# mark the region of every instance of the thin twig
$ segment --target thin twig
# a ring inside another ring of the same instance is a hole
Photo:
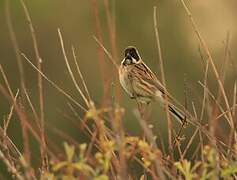
[[[209,89],[209,88],[205,86],[202,82],[198,81],[199,84],[203,87],[207,94],[208,95],[209,95],[214,102],[215,102],[219,109],[222,113],[226,111],[222,108],[222,107],[220,103],[218,102],[217,101],[214,95],[213,94]],[[228,118],[225,113],[225,117],[228,123],[230,124],[229,120],[228,122]],[[206,97],[207,99],[207,96]]]
[[[37,75],[38,82],[37,83],[38,87],[40,112],[40,128],[41,146],[40,146],[42,165],[42,171],[48,171],[48,166],[46,150],[47,148],[45,136],[45,126],[44,109],[44,105],[43,86],[42,77],[39,72]],[[27,22],[29,27],[34,49],[37,66],[37,67],[42,73],[42,59],[40,56],[39,47],[38,49],[38,44],[34,27],[31,19],[30,14],[24,1],[25,0],[20,0],[20,2],[23,8]]]
[[[11,14],[10,9],[10,1],[8,0],[6,0],[6,7],[5,11],[7,24],[9,32],[10,37],[13,47],[16,57],[18,67],[19,71],[21,86],[22,94],[25,87],[25,75],[23,66],[22,59],[20,55],[20,49],[17,41],[16,34],[15,34],[12,22]]]
[[[30,160],[30,157],[29,142],[27,130],[25,126],[25,121],[19,121],[21,122],[22,130],[22,134],[24,146],[24,153],[26,157],[26,159],[28,162],[29,164]],[[8,92],[10,95],[11,100],[14,102],[14,96],[9,83],[6,75],[1,65],[0,66],[0,70],[3,77],[5,83],[7,87]],[[14,106],[15,108],[15,105],[13,102]],[[22,112],[22,107],[21,110]]]
[[[59,37],[62,50],[65,62],[71,78],[77,90],[78,91],[85,102],[88,108],[90,106],[88,101],[84,94],[81,90],[76,80],[69,64],[67,56],[65,51],[64,44],[62,36],[60,29],[58,29],[58,33]]]
[[[146,122],[141,115],[141,113],[139,111],[135,110],[134,113],[135,117],[138,119],[139,123],[143,130],[146,137],[147,137],[148,141],[154,148],[154,149],[158,149],[157,146],[156,142],[155,141],[154,136],[151,130],[148,126]],[[161,160],[158,158],[156,158],[155,165],[158,177],[161,179],[165,179],[165,177],[163,171],[164,168],[161,165]]]
[[[228,111],[236,111],[237,104],[233,104],[233,105],[230,109],[223,112],[216,117],[216,119],[219,119],[228,113]]]
[[[28,117],[27,117],[25,112],[22,110],[16,102],[14,105],[14,108],[19,118],[19,120],[23,122],[26,127],[30,130],[32,134],[37,140],[38,141],[40,142],[40,139],[37,132],[36,131],[29,122]],[[14,97],[13,95],[13,99],[11,95],[12,94],[14,93],[12,91],[11,88],[9,93],[0,83],[0,91],[7,99],[10,103],[13,103],[14,101]]]
[[[197,128],[191,137],[188,143],[185,147],[185,149],[182,154],[182,155],[184,158],[186,154],[189,149],[189,148],[191,145],[196,135],[199,130],[198,128]]]
[[[112,56],[108,51],[98,39],[94,36],[93,37],[98,44],[106,54],[112,63],[116,68],[117,70],[119,67],[117,63],[116,63]]]
[[[197,26],[189,9],[185,3],[184,0],[180,0],[191,22],[191,23],[200,43],[204,49],[207,55],[212,68],[214,72],[214,74],[217,80],[220,87],[221,92],[224,99],[225,104],[228,110],[230,107],[225,91],[224,87],[219,74],[216,67],[214,63],[214,61],[211,54],[209,49],[200,32]],[[230,126],[232,129],[234,125],[233,121],[233,118],[231,112],[230,112],[227,114],[230,121]]]
[[[52,81],[43,73],[28,59],[24,53],[21,53],[21,54],[25,59],[37,72],[41,74],[42,77],[46,80],[55,88],[66,97],[75,104],[79,107],[84,111],[86,111],[86,108],[85,108],[75,100],[71,97],[72,96],[68,94],[56,84]]]
[[[91,99],[89,91],[86,84],[83,76],[80,70],[79,66],[77,62],[77,57],[76,56],[75,49],[72,45],[72,51],[74,62],[76,65],[77,73],[78,73],[81,80],[86,93],[87,97],[89,100],[90,101],[92,101],[92,99]]]
[[[110,100],[109,96],[109,92],[110,84],[112,79],[110,75],[109,77],[108,74],[111,74],[109,66],[107,66],[104,54],[102,49],[101,48],[97,48],[98,52],[99,67],[102,78],[103,83],[103,92],[102,105],[107,105],[111,102],[108,101]],[[95,22],[95,30],[96,38],[97,36],[99,43],[100,41],[102,45],[103,43],[103,39],[101,23],[100,19],[99,6],[99,2],[96,0],[91,0],[92,2],[92,9],[93,15]]]
[[[25,180],[25,179],[19,172],[9,161],[4,155],[2,151],[0,149],[0,158],[2,161],[3,162],[4,162],[10,172],[15,176],[17,176],[15,177],[19,180]]]
[[[200,118],[200,123],[203,119],[205,107],[205,103],[206,105],[205,101],[206,101],[207,92],[204,87],[203,94],[203,98],[201,111]],[[205,70],[204,81],[204,86],[207,87],[208,72],[209,66],[209,61],[207,61]]]
[[[157,7],[154,7],[153,17],[154,23],[154,27],[156,39],[157,46],[159,58],[160,69],[161,73],[162,83],[164,87],[165,107],[166,114],[168,122],[168,136],[169,142],[168,140],[169,146],[169,152],[172,157],[173,157],[172,152],[172,123],[171,118],[169,113],[168,102],[167,92],[166,85],[164,69],[164,64],[162,56],[160,41],[159,32],[158,33],[157,16]]]
[[[199,120],[201,124],[202,123],[204,115],[205,106],[206,106],[207,93],[206,88],[203,88],[203,98],[201,112]],[[204,163],[203,148],[204,150],[203,137],[201,132],[199,129],[200,148],[201,152],[201,158]],[[207,61],[205,70],[204,79],[204,86],[207,87],[208,72],[209,66],[209,61]]]
[[[15,104],[19,93],[19,89],[18,89],[14,98],[14,100],[11,106],[10,111],[8,115],[6,120],[4,122],[4,134],[6,135],[7,134],[7,130],[12,116],[13,115],[14,105]]]
[[[233,97],[233,105],[232,105],[233,107],[236,103],[237,105],[237,85],[236,80],[234,84]],[[232,112],[233,117],[234,119],[236,115],[236,111],[234,108]]]
[[[38,128],[40,129],[40,124],[39,117],[32,103],[28,93],[26,89],[25,88],[24,92],[27,100],[29,104],[34,116],[35,122]]]

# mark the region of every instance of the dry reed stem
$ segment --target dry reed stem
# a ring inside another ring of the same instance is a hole
[[[135,110],[134,112],[135,116],[138,120],[141,127],[142,128],[145,135],[147,139],[150,144],[151,145],[152,145],[154,149],[158,149],[156,142],[154,138],[155,137],[152,132],[149,128],[146,122],[142,116],[141,112]],[[161,164],[161,160],[158,158],[156,158],[155,161],[155,166],[158,178],[161,179],[165,179],[164,172],[163,174],[163,169],[164,169]]]
[[[161,75],[162,82],[164,89],[165,104],[165,108],[168,124],[168,137],[169,149],[169,153],[173,159],[172,148],[173,150],[172,143],[172,130],[173,128],[171,119],[170,114],[168,108],[168,99],[166,85],[164,69],[164,64],[162,56],[160,41],[159,33],[158,29],[157,20],[157,7],[154,7],[153,17],[154,23],[154,27],[156,39],[157,46],[159,58],[159,60]]]
[[[181,157],[184,158],[185,158],[185,156],[194,139],[198,131],[199,132],[200,132],[199,128],[196,128],[195,132],[193,134],[189,140],[187,144],[188,145],[186,145]],[[198,118],[196,109],[193,101],[192,104],[193,110],[196,120]]]
[[[228,57],[229,41],[230,37],[228,32],[227,34],[226,41],[225,51],[224,58],[223,62],[224,60],[224,65],[222,67],[222,71],[220,75],[221,80],[223,83],[224,84],[225,79],[226,69]],[[217,98],[215,100],[215,106],[213,108],[213,115],[214,115],[211,119],[211,121],[213,121],[212,127],[214,128],[214,132],[215,130],[218,113],[218,108],[216,107],[220,104],[221,98],[221,91],[219,87],[218,89]],[[229,123],[231,125],[228,119],[227,117],[228,124]]]
[[[15,34],[12,22],[10,8],[10,4],[9,0],[6,0],[6,5],[5,10],[7,25],[9,32],[10,38],[12,43],[16,58],[18,68],[20,77],[21,91],[22,104],[24,104],[24,99],[23,92],[26,86],[25,85],[25,78],[23,65],[21,57],[19,53],[20,53],[19,46],[17,41],[16,34]],[[27,155],[29,151],[28,138],[28,134],[27,130],[24,125],[25,124],[21,124],[22,128],[22,134],[24,141],[24,148],[26,157],[30,162],[30,157],[31,156]]]
[[[213,94],[209,89],[208,87],[204,85],[201,81],[198,81],[199,84],[203,87],[207,94],[208,95],[210,95],[205,98],[211,97],[211,98],[216,104],[221,112],[224,113],[225,111],[222,107],[221,105],[217,100]],[[227,118],[229,117],[225,116],[226,119],[229,119]],[[226,111],[228,111],[227,109]],[[228,123],[228,120],[227,121]]]
[[[109,68],[107,68],[106,63],[106,62],[103,51],[99,48],[98,47],[98,52],[99,64],[100,72],[102,76],[103,86],[103,95],[102,104],[104,105],[108,105],[109,102],[108,102],[110,98],[109,97],[109,91],[111,80],[111,76],[108,76],[109,72]],[[102,31],[101,24],[100,20],[99,13],[98,1],[96,0],[92,0],[92,10],[95,21],[95,33],[97,38],[98,36],[99,41],[103,43]]]
[[[111,117],[113,114],[113,118],[112,116],[111,119],[110,123],[112,127],[114,132],[115,132],[115,136],[114,138],[116,143],[118,147],[119,159],[120,166],[118,170],[118,172],[120,176],[121,179],[128,179],[127,164],[126,165],[125,148],[125,134],[124,129],[122,125],[122,122],[123,110],[119,108],[121,107],[114,107],[114,108],[112,112]]]
[[[91,146],[93,145],[95,147],[99,150],[101,150],[99,146],[99,139],[96,137],[98,136],[94,137],[93,139],[93,136],[95,136],[95,131],[97,136],[98,135],[98,128],[96,128],[96,126],[94,131],[90,129],[88,125],[84,122],[86,121],[82,119],[80,119],[82,124],[83,124],[83,129],[84,127],[85,128],[87,132],[83,131],[88,137],[92,139],[94,143]],[[69,106],[75,116],[76,117],[78,118],[79,116],[75,109],[74,108],[70,103]],[[88,155],[89,152],[86,153],[89,157],[89,153]],[[82,128],[80,127],[79,127],[80,131]],[[74,123],[77,127],[78,125]],[[87,150],[89,151],[89,149]]]
[[[32,111],[34,118],[36,124],[39,129],[40,129],[40,120],[38,115],[35,109],[33,104],[32,103],[28,93],[27,94],[27,90],[25,88],[24,92],[29,105],[30,105],[30,107]]]
[[[30,162],[30,157],[29,142],[27,130],[25,125],[25,121],[19,121],[21,122],[22,130],[23,143],[24,147],[24,154],[27,161]],[[6,75],[1,65],[0,66],[0,70],[3,77],[5,83],[7,87],[7,89],[10,95],[11,100],[14,102],[14,96],[9,83]],[[13,103],[15,108],[15,106],[16,102],[15,104]],[[23,111],[22,107],[21,110],[22,111]]]
[[[14,103],[14,96],[7,78],[5,73],[1,65],[0,66],[0,70],[3,77],[5,83],[7,87],[8,93],[7,90],[6,92],[4,88],[0,83],[0,91],[7,97],[10,102],[14,104],[14,107],[15,110],[20,120],[20,121],[22,128],[22,133],[24,152],[24,157],[26,161],[29,166],[30,167],[30,163],[31,153],[29,146],[29,142],[28,135],[26,131],[26,130],[30,130],[35,137],[39,137],[38,136],[36,132],[30,124],[24,111],[16,102]],[[26,172],[27,177],[32,177],[32,179],[35,175],[34,174],[34,170],[31,168],[29,168],[28,168]]]
[[[134,160],[140,165],[144,168],[142,169],[144,169],[149,173],[151,174],[152,179],[157,180],[158,178],[154,172],[155,171],[151,170],[151,168],[146,167],[144,164],[138,157],[134,156]],[[142,177],[141,179],[143,179]]]
[[[87,132],[88,133],[84,133],[89,137],[91,137],[93,134],[92,130],[91,130],[85,122],[85,120],[81,118],[80,117],[72,105],[69,103],[69,106],[74,115],[74,116],[78,118],[78,116],[80,120],[82,125],[78,125],[77,123],[73,123],[81,130],[83,130],[83,128],[85,128]]]
[[[192,155],[190,159],[193,160],[194,160],[195,156],[197,160],[197,155],[199,150],[201,147],[200,143],[196,148]],[[203,160],[202,162],[204,162]]]
[[[103,45],[99,40],[100,39],[97,39],[94,35],[93,37],[98,44],[102,49],[108,57],[109,59],[116,68],[118,71],[119,67],[118,64],[116,62],[113,58],[111,54],[109,52]]]
[[[43,173],[48,171],[48,159],[46,151],[47,151],[47,148],[45,136],[45,127],[44,108],[44,103],[43,86],[43,82],[40,73],[38,73],[37,75],[38,83],[37,81],[39,97],[40,117],[40,134],[41,144],[40,148],[41,156],[42,169]],[[42,59],[40,56],[37,39],[36,36],[35,30],[31,19],[30,14],[24,1],[25,0],[20,0],[20,2],[23,8],[25,15],[30,31],[31,36],[33,43],[33,47],[34,49],[37,66],[37,67],[41,72],[42,70]]]
[[[4,141],[5,144],[3,145],[5,145],[9,148],[7,149],[10,150],[14,156],[15,157],[20,158],[18,157],[22,157],[22,155],[20,151],[17,147],[12,141],[7,134],[4,134],[4,130],[0,125],[0,138],[1,136],[3,140],[4,138],[5,143]]]
[[[37,140],[40,140],[38,135],[37,132],[36,132],[28,121],[28,119],[25,113],[19,106],[16,102],[14,105],[14,108],[20,120],[21,123],[21,120],[24,124],[32,133]],[[9,91],[8,93],[9,89],[6,90],[0,83],[0,90],[3,95],[7,98],[10,103],[14,103],[14,95],[13,98],[11,94],[13,94],[11,89],[10,88],[10,93]],[[7,84],[8,88],[10,87]],[[0,68],[1,70],[1,66],[0,64]]]
[[[232,107],[234,107],[237,103],[237,87],[236,80],[234,84],[233,97],[233,103]],[[234,119],[236,115],[236,111],[234,108],[232,112],[233,117]],[[235,123],[236,125],[236,122]]]
[[[211,54],[209,49],[199,30],[197,26],[189,9],[185,3],[184,0],[180,0],[191,22],[193,28],[197,36],[200,43],[204,49],[207,55],[215,76],[218,82],[222,95],[224,99],[225,104],[228,110],[229,109],[230,109],[229,103],[227,98],[223,84],[220,78],[220,76],[218,72]],[[231,112],[230,112],[227,114],[230,122],[230,127],[233,128],[234,128],[234,123],[233,118]]]
[[[199,133],[199,129],[197,127],[190,139],[187,145],[186,145],[184,150],[182,154],[182,157],[185,157],[187,152],[189,149],[197,133],[198,131]]]
[[[217,118],[216,118],[218,115],[218,105],[220,104],[221,98],[221,90],[219,85],[218,88],[217,97],[215,99],[215,103],[213,107],[212,106],[212,111],[209,120],[209,130],[213,137],[215,137],[218,126]],[[229,34],[227,34],[226,43],[224,59],[224,64],[222,70],[222,71],[219,76],[220,76],[220,80],[222,81],[222,84],[224,84],[225,77],[226,65],[228,58],[228,51],[227,51],[229,44]],[[217,143],[215,139],[213,139],[211,143],[213,148],[214,148],[217,153]],[[215,163],[215,167],[218,171],[220,170],[220,166],[219,161],[216,161]],[[231,128],[231,121],[230,123],[228,117],[227,120],[229,123]],[[216,154],[216,155],[218,158],[219,160],[219,154]],[[228,142],[232,142],[231,140]],[[231,130],[232,132],[232,127]]]
[[[108,0],[104,0],[105,9],[106,13],[107,22],[109,33],[109,37],[112,53],[113,56],[116,61],[118,58],[117,52],[116,41],[116,34],[115,23],[113,23],[113,21],[111,13],[109,7],[109,2]]]
[[[236,99],[237,95],[237,89],[236,82],[235,80],[233,95],[233,108],[234,106],[232,113],[234,120],[236,116],[237,109],[235,105],[237,104],[237,97]],[[232,133],[234,133],[233,138],[234,138],[234,142],[236,142],[237,134],[235,131]],[[235,120],[234,122],[234,131],[235,130],[237,126],[237,122]]]
[[[72,45],[72,51],[74,62],[76,65],[77,72],[81,80],[86,93],[87,97],[90,103],[92,101],[89,91],[87,87],[83,76],[79,67],[78,62],[77,64],[77,59],[75,51],[75,49]]]
[[[205,107],[206,103],[207,96],[207,92],[205,88],[203,88],[203,98],[202,103],[200,116],[199,120],[200,124],[201,124],[203,120]],[[206,64],[204,75],[204,86],[207,87],[208,72],[209,68],[209,61],[207,61]],[[201,147],[200,145],[201,154],[201,158],[204,163],[203,151],[203,147],[204,149],[203,144],[204,146],[203,141],[203,139],[201,131],[199,129],[199,136]],[[200,50],[200,55],[202,60],[205,62],[203,57]]]
[[[206,130],[196,119],[197,118],[192,118],[194,117],[190,116],[191,118],[192,119],[187,119],[188,122],[192,125],[198,128],[199,128],[199,129],[208,139],[208,140],[212,142],[214,140],[218,142],[220,146],[221,145],[225,147],[228,147],[228,145],[227,145],[223,142],[215,137],[212,136],[209,131]],[[189,112],[187,111],[184,112],[189,115],[190,115]]]
[[[203,119],[205,107],[206,103],[205,104],[207,94],[207,90],[206,92],[205,88],[203,88],[203,99],[201,108],[200,121],[200,123]],[[206,65],[204,77],[204,87],[207,87],[208,71],[209,67],[209,60]]]
[[[118,62],[118,58],[117,45],[116,41],[117,41],[116,33],[115,20],[115,13],[112,14],[109,7],[109,2],[108,0],[104,0],[104,3],[106,15],[107,23],[109,34],[110,45],[111,47],[112,55],[115,60],[115,62]],[[116,99],[116,100],[119,104],[121,101],[121,88],[119,86],[115,86],[115,93],[117,98]],[[116,83],[118,80],[118,78],[116,78]],[[117,75],[117,73],[114,74]]]
[[[206,44],[198,30],[196,24],[193,19],[192,15],[186,5],[183,0],[181,0],[182,3],[190,19],[195,32],[197,35],[200,42],[207,54],[213,70],[216,77],[222,93],[227,109],[229,109],[231,108],[228,108],[229,106],[228,102],[224,89],[223,85],[219,77],[219,75],[217,71],[211,55],[209,50]],[[230,126],[232,129],[233,127],[232,123],[233,121],[230,111],[228,114],[228,117],[231,123]]]
[[[21,54],[28,63],[39,73],[40,73],[41,76],[47,81],[62,94],[66,97],[76,105],[81,108],[84,112],[86,112],[86,108],[84,107],[74,99],[73,99],[71,95],[68,94],[61,88],[55,83],[52,81],[42,72],[28,59],[24,53],[21,53]]]
[[[11,14],[10,9],[10,2],[9,0],[5,0],[6,4],[5,10],[6,18],[7,25],[10,37],[15,54],[18,68],[19,70],[20,80],[22,93],[25,88],[25,75],[23,66],[22,59],[20,55],[20,49],[17,41],[16,34],[15,34],[12,22]],[[22,97],[23,99],[23,96]]]
[[[9,161],[4,155],[2,151],[0,149],[0,159],[2,159],[2,160],[5,164],[10,172],[19,180],[25,180],[25,179],[19,172]]]
[[[181,144],[180,142],[179,144],[179,140],[176,141],[178,141],[177,145],[177,149],[179,154],[179,160],[181,163],[184,159],[184,157],[182,155],[181,146],[180,148]],[[173,132],[176,137],[180,137],[180,136],[175,134],[175,131]]]
[[[198,118],[197,112],[195,106],[195,104],[192,100],[192,107],[194,115],[194,116],[197,120]]]
[[[68,60],[67,56],[65,51],[64,44],[62,36],[60,29],[58,29],[58,33],[60,41],[61,47],[63,54],[66,65],[71,78],[77,90],[85,102],[88,108],[90,105],[87,99],[84,94],[81,90],[76,80],[72,71],[69,63]]]
[[[28,25],[30,30],[31,36],[33,43],[33,45],[35,53],[37,65],[37,67],[41,72],[42,70],[42,58],[40,56],[38,45],[38,44],[34,27],[28,10],[24,1],[25,0],[20,0],[22,6],[25,14]],[[41,128],[44,128],[44,112],[43,91],[42,78],[40,74],[38,72],[38,82],[39,94],[40,108],[41,127],[42,126]]]
[[[85,156],[87,160],[89,158],[90,154],[92,151],[92,149],[96,141],[96,138],[98,134],[98,129],[95,129],[95,130],[92,134],[89,145],[85,154],[87,154]]]
[[[93,136],[95,131],[99,131],[98,130],[96,127],[94,131],[93,132],[85,122],[86,121],[85,119],[81,119],[80,117],[72,105],[69,103],[69,106],[73,113],[75,117],[80,118],[82,125],[83,123],[83,128],[85,128],[87,132],[87,133],[84,131],[83,131],[89,138],[93,138],[91,137]],[[95,139],[95,143],[93,145],[98,149],[100,149],[99,146],[96,145],[99,144],[99,141],[97,137]],[[82,129],[80,126],[77,128]],[[78,124],[73,123],[76,125]]]
[[[237,104],[234,104],[230,109],[223,112],[216,117],[216,120],[219,119],[224,116],[229,112],[227,111],[231,111],[235,110],[236,111]]]
[[[14,105],[16,102],[18,97],[19,91],[19,89],[18,89],[15,96],[14,95],[14,100],[11,106],[10,111],[8,114],[7,118],[8,119],[4,120],[4,129],[3,127],[4,131],[4,135],[8,134],[7,133],[8,126],[9,126],[12,115],[13,115]]]
[[[236,123],[237,123],[235,120],[234,122],[234,127],[233,129],[231,128],[229,136],[229,143],[228,141],[229,145],[229,149],[231,149],[233,143],[234,145],[236,142],[236,131],[235,133],[236,129]],[[235,118],[236,109],[237,105],[236,98],[236,81],[234,85],[233,96],[233,102],[232,111],[230,111],[232,114],[233,118]],[[230,155],[230,150],[228,152]]]

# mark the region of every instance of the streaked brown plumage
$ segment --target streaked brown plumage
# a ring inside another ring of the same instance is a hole
[[[148,104],[152,101],[157,101],[161,103],[163,106],[164,102],[164,87],[160,82],[153,72],[148,68],[142,60],[136,48],[132,46],[130,46],[125,49],[125,56],[122,62],[121,63],[119,70],[119,76],[120,82],[125,91],[128,93],[131,98],[135,99],[140,103],[144,103]],[[169,109],[177,118],[183,122],[184,118],[169,101],[168,103]]]

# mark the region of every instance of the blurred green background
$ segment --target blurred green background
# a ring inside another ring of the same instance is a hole
[[[199,52],[199,43],[182,6],[179,0],[142,1],[132,0],[109,0],[111,14],[116,26],[116,42],[119,61],[123,59],[123,49],[130,44],[136,46],[147,65],[159,76],[160,72],[153,23],[153,7],[157,6],[159,30],[168,90],[183,104],[184,100],[184,77],[187,76],[189,103],[194,102],[199,108],[202,94],[202,87],[196,83],[204,77],[204,67]],[[43,60],[43,72],[52,80],[83,104],[82,99],[75,89],[65,65],[56,28],[61,29],[70,63],[73,62],[71,50],[71,45],[75,46],[78,57],[78,61],[90,92],[97,106],[101,104],[103,93],[103,84],[99,67],[98,46],[93,37],[96,33],[92,1],[76,0],[45,0],[35,1],[25,0],[26,4],[30,13],[36,32],[40,53]],[[236,9],[237,5],[236,0],[191,0],[187,3],[191,10],[199,28],[209,47],[219,70],[223,67],[223,62],[225,51],[225,44],[227,33],[230,32],[230,45],[231,57],[227,66],[227,73],[225,85],[227,92],[232,91],[236,75],[233,70],[237,55],[237,13]],[[64,139],[53,133],[53,127],[68,133],[80,142],[84,141],[82,134],[65,116],[75,117],[67,104],[68,100],[44,80],[45,114],[45,118],[47,126],[47,133],[57,143],[61,144]],[[6,21],[5,8],[5,0],[0,0],[0,62],[4,69],[15,92],[20,86],[19,73]],[[34,50],[31,37],[22,6],[19,1],[11,1],[10,6],[12,21],[21,52],[25,53],[35,64]],[[121,106],[125,107],[126,114],[123,122],[127,133],[134,135],[140,134],[140,128],[132,112],[136,105],[122,90],[122,99]],[[167,129],[164,110],[157,104],[153,104],[151,119],[155,126],[155,133],[159,132],[167,144]],[[24,61],[27,89],[34,104],[38,108],[37,73]],[[111,51],[104,1],[98,0],[99,14],[102,29],[103,43],[107,49]],[[19,125],[17,117],[14,115],[9,128],[9,136],[13,138],[21,150],[22,147]],[[10,105],[1,93],[0,98],[0,118],[5,117],[9,111]],[[211,71],[208,83],[214,94],[217,86]],[[120,86],[116,81],[118,73],[108,73],[107,76],[112,78],[116,86]],[[107,67],[111,67],[112,72],[116,70],[106,56]],[[78,112],[83,118],[83,114],[78,108]]]

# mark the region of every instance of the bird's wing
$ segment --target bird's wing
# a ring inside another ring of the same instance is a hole
[[[140,78],[148,83],[152,86],[155,86],[156,88],[156,90],[158,90],[162,92],[164,95],[164,87],[153,72],[143,63],[139,63],[139,64],[134,65],[135,71],[142,73],[141,75],[140,73]]]
[[[147,85],[150,85],[150,90],[152,90],[154,94],[158,89],[163,94],[165,94],[165,89],[163,85],[156,76],[149,68],[149,67],[145,65],[145,63],[141,62],[143,63],[135,64],[134,66],[131,70],[131,76],[135,76],[136,79],[140,79],[141,82]],[[174,102],[176,102],[176,101],[172,96],[172,95],[167,92],[166,92],[168,99]]]

